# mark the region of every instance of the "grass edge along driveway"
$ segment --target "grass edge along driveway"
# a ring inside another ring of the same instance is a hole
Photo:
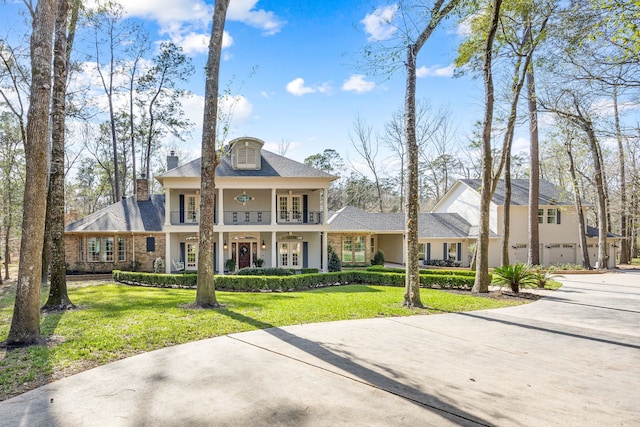
[[[228,334],[266,328],[309,323],[382,317],[421,315],[497,308],[521,304],[525,301],[500,300],[428,289],[421,289],[422,301],[429,309],[408,309],[402,306],[404,288],[361,285],[350,285],[287,293],[263,293],[217,292],[218,300],[226,307],[214,310],[195,310],[187,307],[195,301],[195,290],[133,287],[110,283],[103,283],[95,285],[70,284],[69,296],[79,309],[62,313],[43,314],[41,321],[41,331],[48,345],[9,350],[0,347],[0,401],[64,377],[123,358],[165,347]],[[6,339],[9,330],[15,296],[5,287],[0,294],[0,340]],[[43,287],[43,301],[47,294]]]

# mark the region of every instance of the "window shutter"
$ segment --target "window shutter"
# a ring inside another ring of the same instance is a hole
[[[308,223],[308,195],[304,194],[306,195],[303,195],[303,223]]]
[[[427,260],[431,260],[431,243],[427,243],[427,247],[426,252],[427,250],[426,257]]]
[[[184,194],[180,194],[179,197],[179,221],[181,224],[184,223],[184,219],[185,217],[184,213],[185,209],[185,198]]]
[[[146,251],[149,252],[154,252],[155,250],[155,238],[153,237],[147,237],[146,242]]]
[[[461,261],[462,259],[462,245],[459,241],[457,244],[457,261]]]
[[[443,260],[447,260],[448,258],[447,243],[443,243],[443,254],[442,258]]]
[[[180,261],[182,262],[186,262],[185,253],[185,244],[186,243],[182,242],[180,244]]]
[[[308,268],[308,242],[303,242],[302,247],[302,251],[303,251],[302,255],[303,263],[303,268]]]
[[[557,209],[556,218],[556,222],[557,224],[561,224],[561,213],[560,209]]]

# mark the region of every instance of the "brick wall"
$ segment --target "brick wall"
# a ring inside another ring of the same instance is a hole
[[[65,235],[65,246],[67,265],[67,270],[71,272],[86,273],[99,273],[110,272],[115,269],[124,270],[153,271],[153,263],[156,258],[161,257],[165,262],[165,255],[166,239],[164,233],[149,233],[134,235],[128,234],[124,235],[114,234],[99,234],[88,233],[84,234],[79,234]],[[89,237],[114,237],[114,262],[87,262],[87,248],[86,239]],[[123,236],[126,240],[126,261],[117,261],[118,257],[118,238]],[[155,250],[152,252],[147,252],[147,237],[154,237],[155,241]],[[80,261],[80,239],[83,239],[84,261]],[[133,250],[135,246],[135,267],[133,261]],[[132,238],[135,242],[132,246]]]

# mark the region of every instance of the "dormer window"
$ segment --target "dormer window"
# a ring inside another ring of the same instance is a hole
[[[231,142],[232,157],[232,161],[234,169],[244,169],[259,170],[261,167],[261,154],[260,152],[263,142],[254,138],[241,138]]]
[[[255,168],[256,162],[256,150],[251,147],[239,147],[236,154],[237,158],[237,168]]]

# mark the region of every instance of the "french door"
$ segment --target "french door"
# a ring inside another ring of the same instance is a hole
[[[302,222],[302,196],[298,195],[280,195],[278,198],[278,218],[280,222]]]
[[[279,266],[283,268],[287,268],[298,269],[302,268],[302,242],[279,242]]]

